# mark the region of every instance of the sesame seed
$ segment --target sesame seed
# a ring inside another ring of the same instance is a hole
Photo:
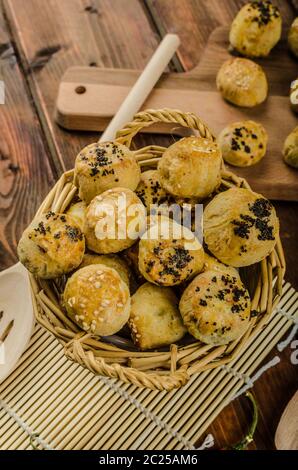
[[[123,308],[123,303],[119,303],[121,302],[117,303],[117,307],[121,308],[122,306]]]
[[[95,288],[98,289],[102,286],[101,285],[100,282],[96,282],[95,284]]]

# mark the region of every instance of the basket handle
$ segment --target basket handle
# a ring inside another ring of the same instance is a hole
[[[178,110],[165,108],[165,109],[156,110],[150,109],[142,111],[136,114],[131,122],[127,124],[120,130],[116,133],[116,141],[130,147],[133,137],[144,128],[149,127],[149,126],[158,122],[178,124],[179,126],[197,130],[202,138],[204,137],[214,141],[215,137],[207,125],[197,116],[193,113],[189,112],[183,112]]]

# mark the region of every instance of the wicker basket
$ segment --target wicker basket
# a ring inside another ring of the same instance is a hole
[[[207,345],[195,340],[186,345],[172,345],[166,350],[142,352],[133,347],[127,338],[117,338],[107,341],[80,330],[66,315],[60,304],[62,288],[61,281],[50,281],[38,279],[31,276],[34,309],[37,321],[57,338],[64,347],[65,355],[70,359],[82,365],[95,374],[108,376],[142,387],[167,391],[183,386],[192,375],[204,370],[218,367],[231,361],[239,352],[249,339],[265,326],[280,298],[285,268],[285,262],[280,239],[278,239],[275,249],[268,257],[258,264],[246,269],[245,276],[247,286],[250,290],[252,301],[252,309],[256,314],[251,320],[249,328],[241,338],[231,344],[217,347]],[[129,146],[134,136],[145,127],[158,122],[168,123],[197,130],[202,137],[215,139],[208,127],[195,114],[182,112],[175,110],[165,109],[161,110],[149,110],[136,114],[134,120],[117,133],[117,141]],[[63,174],[42,204],[37,213],[41,214],[49,210],[64,212],[77,194],[77,188],[73,182],[73,170]],[[136,151],[135,155],[142,168],[155,167],[165,148],[152,145]],[[249,188],[248,182],[223,168],[221,185],[219,191],[223,191],[233,186]]]

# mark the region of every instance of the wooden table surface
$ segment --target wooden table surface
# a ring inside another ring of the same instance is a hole
[[[37,208],[61,172],[72,167],[76,155],[82,147],[94,141],[97,136],[91,133],[77,133],[67,132],[57,127],[53,120],[53,110],[59,81],[66,68],[73,65],[132,68],[142,69],[163,35],[168,31],[180,34],[182,45],[169,67],[173,71],[189,70],[198,63],[209,35],[216,26],[228,24],[244,1],[240,0],[25,0],[2,0],[0,4],[0,76],[6,83],[6,102],[0,109],[0,268],[4,269],[16,262],[16,245],[22,231],[30,221]],[[297,388],[297,368],[290,363],[291,348],[287,348],[281,355],[281,362],[273,369],[264,374],[253,388],[260,407],[260,419],[254,442],[250,445],[251,449],[273,449],[275,430],[282,411],[286,404]],[[214,434],[217,448],[236,442],[245,432],[250,416],[250,411],[244,398],[240,398],[228,406],[214,422],[209,430]],[[297,241],[298,237],[298,203],[276,202],[276,206],[281,220],[281,233],[288,265],[286,278],[298,289]],[[295,1],[275,0],[282,12],[285,24],[289,24],[295,16]],[[166,141],[165,137],[149,136],[139,138],[146,143]]]

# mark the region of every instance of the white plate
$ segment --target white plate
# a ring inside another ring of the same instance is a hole
[[[21,356],[28,344],[33,331],[35,321],[32,304],[29,280],[27,271],[19,262],[10,268],[0,273],[0,311],[3,311],[3,315],[0,321],[0,337],[13,319],[14,323],[7,337],[0,346],[0,382],[2,382],[15,368]]]

